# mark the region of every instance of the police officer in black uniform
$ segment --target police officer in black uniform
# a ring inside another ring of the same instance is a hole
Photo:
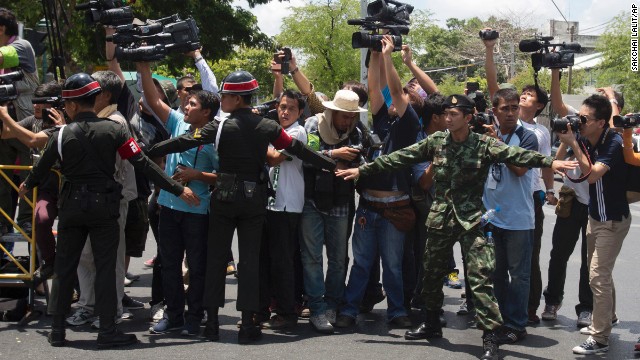
[[[252,75],[244,70],[230,73],[224,80],[221,87],[221,110],[230,113],[228,119],[221,120],[217,119],[194,132],[159,143],[148,150],[148,155],[153,157],[176,152],[181,152],[205,143],[215,143],[219,154],[220,170],[211,201],[206,283],[204,303],[208,313],[208,321],[203,334],[208,340],[215,341],[219,339],[218,309],[225,304],[225,283],[228,255],[234,232],[237,227],[240,258],[239,268],[242,273],[239,279],[237,309],[242,312],[242,324],[238,336],[238,343],[245,344],[258,340],[262,334],[258,325],[253,322],[252,315],[259,310],[259,252],[267,201],[268,178],[264,166],[269,142],[277,149],[283,149],[309,163],[332,171],[336,166],[332,160],[317,154],[303,143],[291,138],[276,121],[263,118],[253,113],[251,107],[252,96],[258,89],[258,83]]]
[[[99,348],[126,345],[137,342],[136,335],[120,333],[115,326],[116,305],[115,270],[119,233],[118,222],[121,187],[113,178],[116,151],[153,180],[160,187],[167,190],[191,204],[198,203],[199,199],[188,189],[166,176],[163,171],[145,156],[124,126],[114,121],[97,117],[93,110],[96,96],[101,90],[99,85],[89,74],[79,73],[68,78],[63,88],[66,112],[73,121],[70,125],[63,127],[50,138],[41,158],[20,188],[21,196],[38,185],[45,177],[56,160],[60,160],[64,183],[61,189],[57,248],[52,290],[48,310],[54,316],[49,341],[52,346],[63,346],[65,342],[65,316],[69,311],[76,270],[82,249],[89,234],[94,256],[96,269],[96,295],[95,312],[100,318],[100,328],[97,340]]]

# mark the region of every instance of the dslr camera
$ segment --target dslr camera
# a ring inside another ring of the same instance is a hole
[[[292,53],[290,48],[286,47],[285,47],[281,49],[284,53],[284,57],[280,59],[279,53],[274,53],[274,59],[273,57],[274,62],[281,65],[281,70],[282,75],[288,75],[289,73],[289,63],[292,57]]]
[[[32,98],[32,104],[50,104],[54,108],[58,110],[63,111],[64,107],[64,99],[60,96],[51,96],[49,97],[36,97]],[[50,117],[50,111],[47,107],[42,110],[42,118],[43,124],[47,127],[53,126],[54,124]]]
[[[554,37],[549,36],[547,37],[537,37],[533,39],[521,40],[519,44],[519,50],[522,52],[531,52],[531,58],[533,69],[537,72],[543,67],[551,69],[560,69],[569,67],[574,65],[574,54],[582,50],[581,45],[577,43],[551,43]]]
[[[81,11],[85,11],[85,20],[89,25],[98,24],[114,26],[132,23],[134,16],[131,7],[126,6],[127,2],[126,0],[90,0],[90,1],[76,5],[74,10]]]
[[[630,128],[640,126],[640,113],[634,113],[627,115],[623,116],[617,115],[613,117],[613,122],[615,127]]]
[[[116,44],[115,55],[119,60],[139,62],[142,61],[155,61],[164,59],[171,52],[176,52],[183,53],[199,49],[201,45],[199,41],[199,29],[194,19],[190,17],[185,20],[181,20],[177,14],[169,17],[157,20],[148,21],[145,25],[139,26],[130,24],[117,27],[115,34],[105,39]]]
[[[356,49],[361,48],[369,48],[379,52],[383,49],[381,42],[383,35],[377,34],[378,30],[383,29],[387,29],[392,37],[394,46],[394,51],[400,51],[402,46],[402,35],[407,35],[409,31],[410,20],[409,17],[414,8],[414,6],[393,0],[376,0],[367,5],[367,17],[359,19],[351,19],[346,22],[350,25],[360,26],[363,31],[356,32],[352,34],[352,48]]]
[[[278,104],[277,99],[274,99],[252,107],[252,110],[262,117],[278,121],[277,104]]]
[[[482,125],[491,125],[495,124],[495,116],[489,113],[479,112],[481,113],[474,114],[468,124],[472,131],[479,134],[485,134],[488,130]]]
[[[24,75],[21,70],[3,74],[0,75],[0,105],[14,100],[18,98],[18,93],[14,83],[22,79]]]
[[[586,122],[586,118],[581,117],[577,115],[569,115],[562,118],[558,118],[551,120],[551,124],[550,124],[552,131],[561,133],[565,133],[567,130],[567,125],[569,124],[571,128],[574,133],[578,133],[581,124]]]

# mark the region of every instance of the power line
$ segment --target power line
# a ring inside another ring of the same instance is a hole
[[[561,11],[557,5],[554,0],[551,0],[551,1],[554,5],[560,14],[567,24],[569,23],[569,22]]]
[[[589,30],[593,28],[597,28],[608,24],[612,22],[614,19],[615,18],[611,18],[611,19],[604,23],[597,25],[589,27],[580,30],[584,31]]]

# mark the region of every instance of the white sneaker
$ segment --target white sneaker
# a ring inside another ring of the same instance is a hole
[[[161,302],[160,302],[152,306],[151,305],[150,314],[150,319],[155,322],[156,322],[162,319],[164,315],[164,304]]]
[[[335,325],[337,316],[337,313],[335,309],[330,309],[326,311],[325,315],[327,319],[330,324]]]
[[[96,316],[90,311],[86,309],[81,307],[72,315],[66,319],[66,323],[71,326],[77,326],[92,322],[96,319]]]
[[[590,326],[584,327],[580,329],[580,333],[584,335],[593,335],[595,332],[592,327],[591,324]],[[620,322],[619,319],[615,318],[616,319],[612,319],[612,327],[618,326]]]
[[[126,277],[124,279],[124,286],[127,287],[131,285],[134,281]]]
[[[99,318],[92,322],[91,327],[94,329],[100,329],[100,323]],[[116,324],[120,324],[124,321],[123,320],[122,316],[117,316],[117,314],[114,318],[115,325]]]
[[[334,333],[334,328],[328,320],[325,314],[319,314],[317,315],[312,315],[309,319],[310,323],[315,330],[321,333],[330,334]]]
[[[577,354],[586,355],[607,352],[610,346],[601,344],[596,341],[593,337],[589,336],[585,342],[579,346],[577,346],[572,349],[573,353]]]

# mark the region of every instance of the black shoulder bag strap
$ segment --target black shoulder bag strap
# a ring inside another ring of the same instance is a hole
[[[97,169],[101,171],[108,179],[115,182],[114,178],[114,174],[109,174],[109,173],[104,162],[100,160],[94,148],[89,141],[81,127],[75,122],[74,122],[67,126],[74,134],[79,141],[88,156],[91,161],[92,165]]]

